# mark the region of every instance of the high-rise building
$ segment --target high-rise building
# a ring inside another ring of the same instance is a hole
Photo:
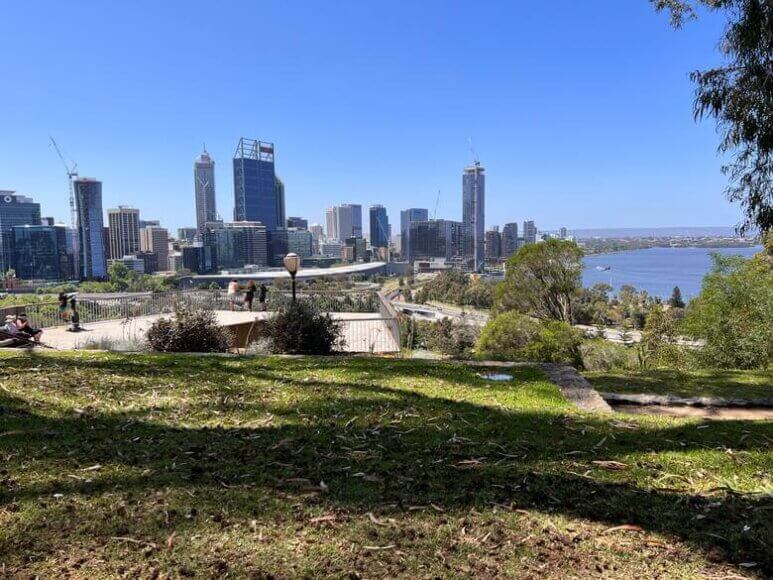
[[[81,178],[73,181],[73,187],[76,206],[78,233],[78,261],[81,279],[96,279],[105,278],[107,274],[106,253],[103,239],[102,182],[91,178]]]
[[[463,223],[449,220],[427,220],[410,222],[409,229],[410,248],[411,260],[431,258],[444,258],[448,260],[462,256],[463,248],[464,230]]]
[[[308,224],[308,220],[300,217],[288,217],[286,221],[286,228],[294,228],[304,230],[309,230]]]
[[[14,265],[17,278],[29,280],[62,280],[70,277],[70,259],[67,249],[67,232],[65,225],[24,225],[12,227],[13,241]]]
[[[307,230],[292,228],[286,229],[276,230],[269,233],[270,241],[272,247],[271,251],[273,258],[273,266],[282,267],[284,257],[289,253],[296,253],[302,259],[312,257],[312,234]]]
[[[13,250],[12,245],[13,241],[12,230],[13,226],[30,225],[41,225],[41,219],[40,204],[36,203],[30,198],[22,195],[18,195],[11,191],[1,190],[0,195],[0,274],[4,274],[13,265]]]
[[[216,248],[211,246],[195,245],[182,248],[182,264],[183,268],[199,274],[205,274],[215,272],[218,268]]]
[[[239,142],[233,161],[235,203],[234,222],[244,221],[261,222],[269,232],[285,226],[285,210],[284,185],[275,175],[274,144],[243,138]]]
[[[194,179],[197,233],[203,233],[205,223],[217,220],[215,180],[215,162],[205,149],[194,162]]]
[[[338,237],[338,230],[337,215],[336,211],[335,206],[326,208],[326,223],[327,239],[340,241]]]
[[[537,237],[537,229],[534,221],[523,221],[523,235],[524,243],[528,244],[532,243],[536,243]]]
[[[328,241],[320,243],[319,249],[319,253],[324,256],[335,258],[341,258],[344,244],[337,240],[328,240]]]
[[[367,261],[367,250],[365,240],[361,237],[357,236],[353,236],[346,239],[344,247],[342,249],[342,257],[345,261],[354,262],[363,262]]]
[[[178,240],[183,241],[188,243],[192,243],[196,236],[197,232],[197,228],[191,227],[185,227],[177,229],[177,236]]]
[[[150,274],[157,272],[162,268],[159,262],[159,257],[156,253],[147,251],[141,251],[134,255],[135,257],[143,262],[143,273]],[[166,269],[166,263],[163,267]]]
[[[485,169],[477,162],[472,166],[465,168],[463,175],[463,211],[462,222],[464,226],[464,256],[468,266],[474,271],[480,271],[484,262],[485,204]]]
[[[224,224],[225,229],[232,229],[241,232],[241,244],[240,253],[245,265],[253,265],[263,267],[270,265],[268,234],[266,226],[259,222],[233,222]]]
[[[134,254],[140,250],[139,209],[122,206],[116,208],[108,209],[109,245],[109,255],[111,259],[119,259]]]
[[[342,241],[350,237],[362,237],[362,209],[360,204],[343,204],[329,208],[326,213],[328,232],[328,239]]]
[[[412,259],[410,249],[410,223],[414,221],[427,221],[429,218],[428,210],[423,208],[411,208],[401,211],[400,238],[400,251],[403,259],[410,262]]]
[[[389,248],[389,223],[386,208],[381,205],[372,205],[369,210],[370,216],[370,242],[372,247],[377,248]]]
[[[142,252],[148,252],[156,254],[157,258],[157,267],[166,269],[168,264],[169,233],[167,229],[157,226],[147,226],[140,230],[141,235],[140,246]],[[145,273],[151,273],[154,271],[149,268],[146,260]]]
[[[501,236],[501,256],[504,258],[508,258],[515,253],[518,247],[518,223],[512,222],[504,225]]]
[[[320,253],[319,250],[320,244],[324,239],[324,231],[322,225],[318,224],[310,224],[309,229],[312,235],[312,252],[314,256]]]
[[[485,258],[486,262],[494,262],[498,261],[502,254],[502,238],[498,226],[494,226],[491,230],[487,231],[485,235]]]
[[[146,220],[140,219],[139,222],[139,226],[140,230],[150,226],[157,227],[161,227],[160,220]]]
[[[563,240],[567,239],[568,237],[568,231],[566,227],[561,227],[559,231],[559,238]]]

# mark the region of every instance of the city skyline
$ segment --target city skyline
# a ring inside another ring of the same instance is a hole
[[[94,175],[104,183],[105,207],[128,203],[163,219],[170,231],[195,224],[194,209],[188,201],[192,185],[191,164],[203,142],[216,161],[217,206],[224,218],[232,204],[231,160],[235,135],[256,135],[281,143],[279,161],[288,192],[287,213],[322,222],[326,205],[343,201],[384,205],[391,216],[412,205],[433,208],[440,189],[439,217],[461,215],[457,171],[474,160],[467,141],[471,137],[490,173],[485,221],[493,224],[501,214],[516,222],[532,217],[547,228],[641,227],[734,225],[741,218],[739,209],[725,201],[713,126],[692,122],[690,71],[714,61],[719,20],[703,15],[701,25],[675,33],[646,1],[628,4],[604,0],[591,12],[573,2],[524,8],[493,1],[483,13],[490,32],[473,30],[458,43],[467,13],[459,3],[428,2],[417,8],[408,29],[387,8],[344,2],[313,18],[299,7],[260,6],[261,21],[267,22],[265,59],[230,63],[224,41],[234,33],[229,12],[220,6],[193,11],[190,32],[170,25],[178,13],[166,6],[157,7],[150,27],[139,8],[126,6],[111,12],[99,7],[65,7],[43,0],[32,39],[22,36],[25,9],[8,6],[8,43],[31,46],[18,56],[0,56],[8,89],[0,97],[2,109],[14,113],[5,117],[0,145],[0,187],[34,197],[58,219],[68,223],[67,182],[47,136],[53,134],[84,175]],[[99,39],[116,38],[98,55],[65,33],[67,24],[90,27]],[[209,93],[193,88],[199,71],[199,25],[213,34],[206,55]],[[550,17],[562,35],[561,43],[549,43],[529,24]],[[49,63],[54,50],[71,65],[66,77]],[[81,78],[92,78],[92,92],[77,91]],[[488,50],[493,59],[477,63],[476,48]],[[151,100],[139,94],[148,86],[156,87]],[[119,47],[130,39],[134,48],[129,55]],[[240,30],[258,8],[248,7]],[[321,23],[334,32],[320,37]],[[467,91],[448,91],[451,86],[466,86]]]

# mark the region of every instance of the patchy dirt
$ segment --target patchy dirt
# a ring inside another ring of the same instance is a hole
[[[639,415],[657,415],[679,417],[696,417],[719,420],[773,420],[773,408],[711,407],[681,406],[651,405],[646,405],[611,403],[613,410],[623,413]]]

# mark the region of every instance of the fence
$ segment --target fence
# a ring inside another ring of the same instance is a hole
[[[394,352],[400,350],[400,331],[396,313],[384,297],[372,291],[342,291],[335,292],[298,292],[298,299],[310,304],[320,312],[339,313],[336,317],[341,321],[347,346],[345,350],[351,352]],[[82,324],[111,320],[124,320],[153,315],[171,315],[179,306],[220,310],[229,310],[230,302],[225,291],[218,289],[113,295],[76,297],[78,313]],[[26,314],[32,326],[39,328],[62,326],[67,324],[59,311],[58,302],[52,301],[10,307],[0,310],[0,316]],[[269,291],[267,298],[267,310],[274,311],[291,303],[290,292]]]

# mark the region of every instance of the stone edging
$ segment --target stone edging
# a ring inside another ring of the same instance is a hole
[[[612,412],[612,408],[584,377],[574,368],[568,365],[552,363],[523,363],[488,361],[475,361],[466,363],[471,366],[494,368],[508,368],[525,367],[536,368],[544,372],[549,380],[558,386],[563,396],[581,410],[591,412]]]
[[[710,397],[681,397],[672,395],[626,394],[600,392],[600,396],[607,401],[630,404],[643,405],[683,406],[706,407],[740,407],[773,408],[773,399],[746,399]]]

